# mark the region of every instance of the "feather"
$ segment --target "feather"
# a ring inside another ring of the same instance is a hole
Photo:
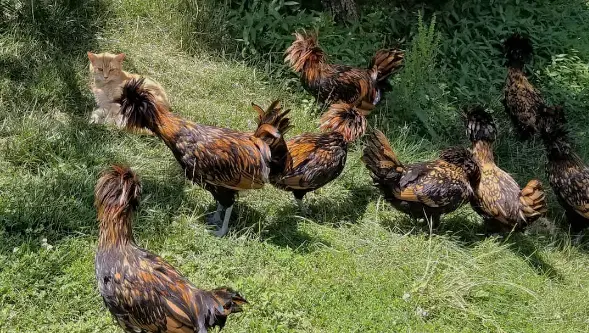
[[[103,173],[96,185],[96,205],[99,212],[100,227],[98,249],[96,253],[95,266],[99,290],[106,306],[118,323],[127,332],[205,332],[208,328],[224,326],[228,315],[241,311],[241,306],[248,302],[238,293],[226,287],[209,291],[198,289],[187,280],[175,269],[160,257],[137,246],[133,241],[131,216],[139,201],[141,186],[138,178],[132,170],[126,167],[114,166]],[[100,211],[119,212],[119,214],[101,214]]]

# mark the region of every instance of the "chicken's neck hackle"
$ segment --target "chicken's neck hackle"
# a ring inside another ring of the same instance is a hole
[[[475,158],[481,163],[494,163],[493,143],[486,141],[481,141],[474,142],[472,151]]]
[[[147,123],[146,127],[153,132],[159,137],[166,142],[172,142],[176,136],[181,126],[180,125],[187,122],[181,118],[168,110],[162,103],[157,102],[156,105],[157,115],[153,121]]]
[[[324,65],[322,56],[320,58],[309,60],[305,63],[304,68],[303,66],[302,77],[303,81],[310,82],[312,82],[318,79],[321,75],[323,65]]]
[[[100,221],[99,230],[99,248],[105,248],[117,246],[123,246],[134,243],[132,228],[132,220],[133,212],[130,208],[125,209],[118,207],[98,207],[98,216]]]

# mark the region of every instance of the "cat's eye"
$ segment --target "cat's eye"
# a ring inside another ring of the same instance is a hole
[[[97,68],[98,71],[102,71],[104,69],[100,68]]]

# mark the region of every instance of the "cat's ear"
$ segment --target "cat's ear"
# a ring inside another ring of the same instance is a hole
[[[88,59],[89,57],[90,62],[94,64],[95,63],[97,59],[97,55],[89,51],[87,53]]]
[[[114,59],[119,62],[122,63],[122,62],[125,58],[126,55],[123,53],[119,53],[121,54],[116,55]]]

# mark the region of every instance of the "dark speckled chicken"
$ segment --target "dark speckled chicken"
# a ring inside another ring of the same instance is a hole
[[[583,161],[577,153],[572,149],[566,126],[566,121],[563,108],[558,106],[556,107],[548,107],[541,112],[538,125],[546,150],[548,159],[547,166],[547,172],[550,184],[560,203],[565,208],[567,217],[573,231],[577,231],[589,227],[589,168]]]
[[[479,166],[481,177],[479,184],[473,188],[475,193],[471,202],[474,210],[482,216],[490,229],[496,231],[509,231],[513,229],[520,229],[535,221],[545,213],[547,209],[544,193],[541,182],[535,179],[530,181],[522,190],[510,175],[495,164],[493,148],[497,132],[496,126],[490,114],[487,113],[483,107],[476,106],[467,111],[466,122],[467,134],[473,145],[472,150],[475,159]]]
[[[288,152],[283,168],[276,168],[277,172],[270,172],[270,182],[276,187],[293,193],[302,211],[305,211],[302,201],[306,193],[319,189],[335,179],[340,175],[344,168],[347,156],[348,144],[356,139],[364,133],[366,128],[366,120],[364,116],[367,112],[346,104],[333,104],[322,118],[323,128],[330,131],[323,133],[304,133],[285,141],[284,136],[277,140],[283,140]],[[254,109],[259,113],[259,123],[267,123],[276,127],[284,128],[284,121],[280,115],[284,114],[279,104],[275,102],[265,111],[258,105],[253,104]]]
[[[401,163],[392,149],[387,139],[382,132],[376,130],[368,138],[364,151],[362,159],[369,170],[376,185],[381,191],[387,200],[397,209],[416,218],[423,217],[430,221],[434,227],[439,224],[441,215],[452,211],[471,200],[473,195],[473,188],[478,184],[480,177],[479,169],[472,155],[467,149],[460,147],[449,148],[443,151],[437,160],[406,165]]]
[[[528,80],[524,71],[524,66],[531,56],[534,51],[530,39],[515,33],[504,42],[504,49],[508,71],[504,92],[503,104],[506,112],[509,116],[520,139],[525,140],[529,139],[537,132],[536,123],[537,112],[544,106],[544,102],[540,93]]]
[[[391,74],[403,65],[404,52],[396,49],[384,50],[379,50],[372,60],[368,69],[364,69],[341,65],[330,64],[326,62],[326,56],[322,49],[318,46],[316,36],[295,33],[295,40],[286,52],[285,62],[288,62],[294,71],[301,74],[301,81],[305,89],[325,105],[340,102],[357,105],[363,109],[371,109],[381,100],[383,92],[390,89],[388,79]]]
[[[280,152],[285,153],[287,149],[272,148],[266,143],[281,137],[280,129],[264,123],[260,124],[255,133],[244,133],[229,129],[198,124],[185,120],[170,112],[167,106],[156,102],[150,92],[144,88],[142,80],[131,80],[125,85],[120,99],[121,113],[125,119],[128,128],[148,128],[168,146],[183,169],[187,178],[211,192],[218,204],[211,223],[218,227],[216,236],[224,236],[227,232],[232,208],[238,191],[261,188],[267,182],[273,160],[281,160]]]
[[[133,171],[125,167],[115,166],[103,173],[96,186],[95,193],[95,203],[100,223],[98,247],[95,260],[95,270],[99,291],[106,306],[116,321],[126,332],[133,333],[206,333],[208,329],[216,326],[223,328],[229,314],[241,311],[241,306],[247,302],[242,296],[228,288],[221,288],[209,291],[196,288],[175,269],[160,257],[135,245],[132,230],[132,216],[139,202],[141,184]]]

